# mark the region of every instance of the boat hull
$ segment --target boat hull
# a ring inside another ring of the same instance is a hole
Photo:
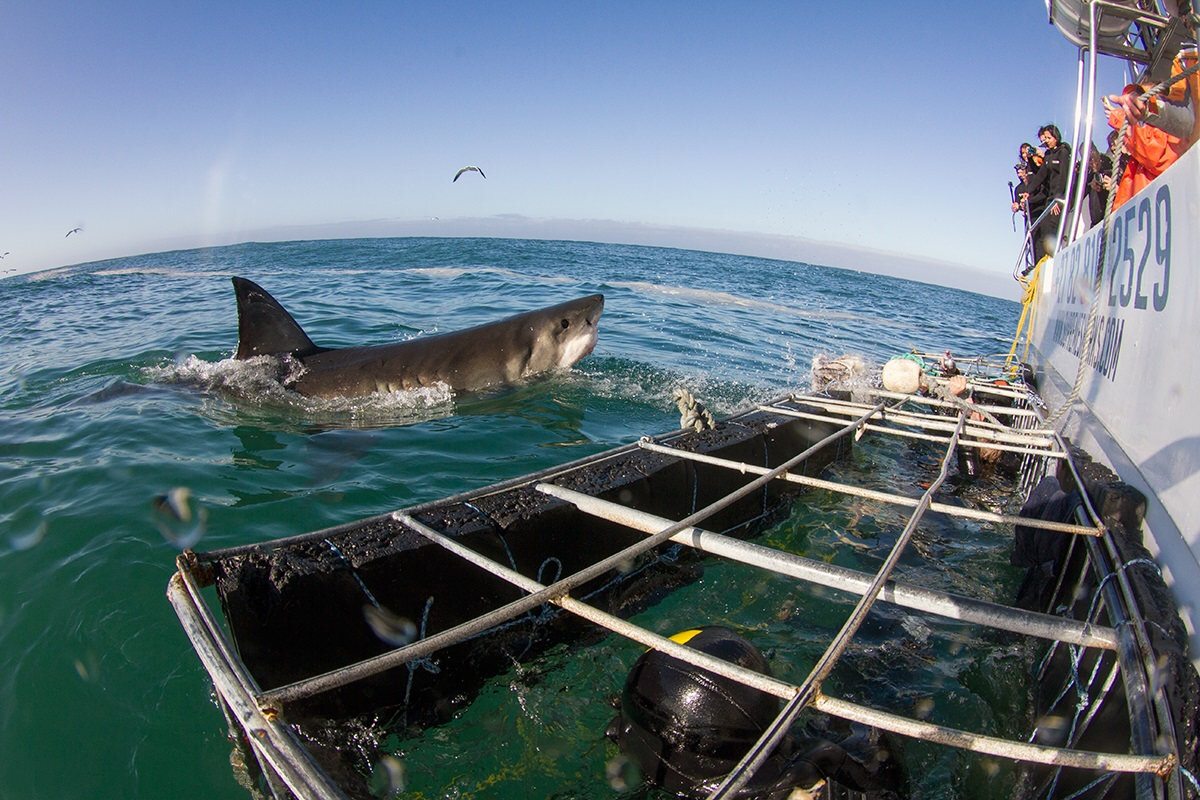
[[[1190,362],[1190,350],[1200,333],[1200,231],[1192,223],[1200,217],[1200,148],[1192,148],[1169,170],[1115,212],[1105,225],[1097,225],[1042,265],[1037,286],[1032,339],[1039,389],[1053,413],[1077,394],[1063,421],[1063,434],[1146,495],[1146,545],[1157,560],[1174,593],[1189,634],[1192,654],[1200,653],[1200,418],[1190,408],[1200,391],[1200,372]],[[1097,294],[1092,277],[1102,256],[1103,268]]]

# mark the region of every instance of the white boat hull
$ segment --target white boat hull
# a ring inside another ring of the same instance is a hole
[[[1078,398],[1064,419],[1063,434],[1146,495],[1146,546],[1155,556],[1177,600],[1190,638],[1194,664],[1200,667],[1200,532],[1200,417],[1192,408],[1200,394],[1200,374],[1194,349],[1200,337],[1200,150],[1192,147],[1170,170],[1116,211],[1105,227],[1098,224],[1043,265],[1036,292],[1032,339],[1041,391],[1055,412],[1079,380]],[[1102,232],[1107,236],[1103,275],[1096,306],[1094,332],[1089,341],[1087,331],[1093,303],[1092,276],[1100,254]]]

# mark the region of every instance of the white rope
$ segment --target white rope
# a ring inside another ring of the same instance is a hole
[[[681,429],[693,429],[698,432],[705,430],[712,430],[716,425],[712,414],[701,404],[694,397],[689,391],[683,388],[677,388],[674,392],[674,399],[681,411],[680,425]]]

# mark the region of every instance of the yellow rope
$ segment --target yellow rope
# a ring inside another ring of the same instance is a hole
[[[1015,377],[1018,362],[1027,361],[1032,335],[1036,306],[1036,289],[1039,284],[1042,265],[1046,262],[1049,256],[1044,256],[1036,265],[1028,278],[1023,277],[1018,280],[1023,289],[1022,310],[1015,335],[1005,363],[1005,372]],[[1016,351],[1024,335],[1024,349],[1019,360],[1016,356]]]

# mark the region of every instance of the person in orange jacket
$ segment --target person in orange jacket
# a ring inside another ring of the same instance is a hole
[[[1122,146],[1129,159],[1114,197],[1114,210],[1164,171],[1200,138],[1200,77],[1194,73],[1182,80],[1171,83],[1165,95],[1143,99],[1142,95],[1151,87],[1146,84],[1129,84],[1119,93],[1103,98],[1109,122],[1114,129],[1119,129],[1127,118],[1131,123]],[[1181,51],[1173,61],[1171,75],[1175,76],[1197,64],[1197,51],[1189,48]]]
[[[1181,139],[1153,126],[1131,123],[1121,144],[1122,152],[1129,156],[1118,184],[1113,202],[1113,209],[1118,208],[1166,170],[1182,154]],[[1106,102],[1109,124],[1115,129],[1120,129],[1126,117],[1126,110]]]

